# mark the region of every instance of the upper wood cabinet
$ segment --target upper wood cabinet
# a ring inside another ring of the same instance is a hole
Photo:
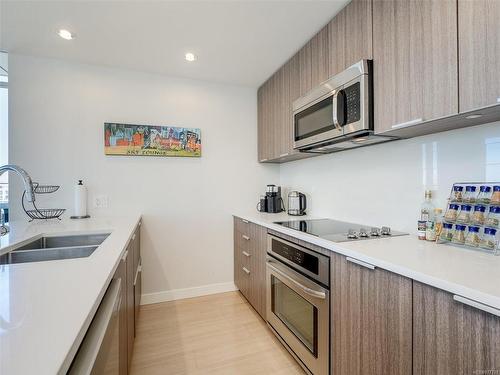
[[[372,49],[372,0],[353,0],[343,9],[338,14],[328,25],[329,41],[329,72],[328,77],[339,73],[355,63],[363,59],[372,59],[373,54]]]
[[[373,0],[374,115],[374,124],[376,133],[391,130],[409,122],[425,121],[458,113],[457,3],[453,0],[417,0],[409,1],[387,0]]]
[[[500,370],[500,318],[488,313],[455,301],[450,293],[422,284],[414,281],[413,292],[413,318],[414,322],[413,329],[414,340],[413,373],[417,375],[447,375],[485,373]]]
[[[316,156],[315,154],[305,154],[293,149],[293,101],[306,93],[334,74],[338,73],[361,59],[370,59],[372,55],[372,20],[371,16],[372,2],[365,0],[352,0],[330,23],[325,26],[258,89],[258,159],[262,162],[281,162]]]
[[[412,280],[378,268],[373,269],[351,262],[346,257],[332,253],[331,271],[332,279],[331,286],[332,358],[331,374],[354,375],[403,375],[412,373]]]
[[[459,80],[460,84],[459,97],[460,111],[464,112],[473,109],[500,103],[500,0],[458,0],[459,58]]]

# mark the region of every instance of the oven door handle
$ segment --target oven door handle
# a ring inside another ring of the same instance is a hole
[[[271,260],[267,260],[267,266],[273,270],[275,272],[279,274],[291,282],[302,290],[302,291],[310,296],[321,299],[326,299],[326,293],[321,291],[314,290],[305,286],[302,284],[297,280],[283,271],[274,266],[272,263],[277,264]]]

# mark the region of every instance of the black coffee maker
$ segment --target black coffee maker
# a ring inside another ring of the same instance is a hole
[[[257,206],[258,211],[263,212],[274,213],[278,213],[284,211],[284,207],[283,200],[281,196],[281,187],[271,184],[266,186],[266,192],[265,196],[262,196]]]

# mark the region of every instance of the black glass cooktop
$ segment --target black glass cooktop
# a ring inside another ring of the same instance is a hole
[[[366,239],[387,238],[387,237],[405,235],[405,233],[394,231],[387,227],[377,228],[379,227],[364,226],[359,224],[327,219],[317,219],[313,220],[299,220],[276,222],[274,223],[285,227],[329,240],[335,242],[341,242]]]

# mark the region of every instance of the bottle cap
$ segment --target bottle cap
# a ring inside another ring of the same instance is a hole
[[[425,193],[425,198],[432,198],[432,191],[430,190],[426,190]]]
[[[440,208],[435,208],[434,211],[436,214],[441,214],[443,210]]]
[[[496,229],[492,228],[485,228],[484,231],[485,235],[490,235],[495,236],[497,231]]]

